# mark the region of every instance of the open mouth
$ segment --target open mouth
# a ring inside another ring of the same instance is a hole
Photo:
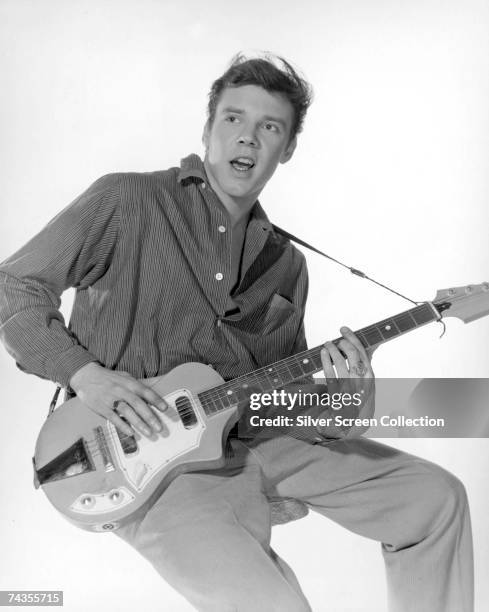
[[[240,172],[246,172],[250,170],[255,166],[255,162],[251,158],[245,157],[239,157],[230,161],[230,163],[234,169]]]

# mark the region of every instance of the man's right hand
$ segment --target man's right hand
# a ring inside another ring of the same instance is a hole
[[[80,400],[96,413],[112,422],[117,428],[127,435],[132,436],[136,430],[149,437],[154,432],[159,432],[162,428],[161,422],[150,406],[154,406],[164,413],[168,406],[160,396],[126,372],[114,371],[105,368],[94,361],[85,365],[73,375],[70,381],[70,385]]]

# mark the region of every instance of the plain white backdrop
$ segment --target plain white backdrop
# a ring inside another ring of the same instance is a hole
[[[301,68],[315,88],[315,98],[293,159],[279,170],[260,198],[272,221],[417,300],[431,300],[439,288],[489,281],[489,174],[489,5],[483,0],[322,0],[231,3],[224,1],[116,0],[0,0],[0,66],[2,95],[0,99],[0,157],[2,201],[0,259],[6,258],[98,177],[112,171],[149,171],[174,166],[189,152],[200,152],[208,88],[237,51],[260,49],[280,53]],[[161,581],[149,565],[115,537],[81,532],[64,521],[32,486],[30,458],[53,391],[51,383],[21,374],[3,348],[0,354],[2,429],[0,488],[0,589],[63,589],[67,612],[98,610],[125,612],[133,609],[187,612],[189,605]],[[294,567],[316,612],[379,611],[385,609],[385,586],[379,544],[360,538],[314,515],[274,531],[273,546]],[[434,324],[385,346],[377,352],[373,365],[378,376],[405,378],[438,377],[489,377],[488,318],[466,325],[450,318],[444,339]],[[306,253],[311,274],[307,329],[310,346],[336,336],[342,323],[357,329],[407,308],[408,304],[314,255]],[[437,462],[458,475],[467,487],[472,509],[476,559],[476,612],[489,608],[489,541],[487,526],[489,449],[487,439],[394,440],[386,441]],[[72,297],[69,293],[62,308],[68,313]]]

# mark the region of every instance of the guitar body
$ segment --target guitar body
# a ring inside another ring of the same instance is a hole
[[[212,415],[206,414],[196,394],[224,383],[221,376],[210,367],[196,362],[178,366],[166,375],[142,381],[164,398],[169,407],[162,418],[163,430],[150,438],[135,434],[134,439],[120,434],[112,424],[86,407],[75,397],[62,405],[47,419],[40,432],[35,449],[34,464],[39,482],[50,501],[64,516],[79,527],[94,531],[111,531],[132,519],[138,512],[143,513],[177,475],[183,472],[217,468],[224,464],[223,445],[229,431],[237,420],[238,412],[236,405]]]

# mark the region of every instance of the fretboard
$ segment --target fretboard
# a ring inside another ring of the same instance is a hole
[[[249,400],[250,393],[266,393],[282,387],[293,382],[310,376],[322,370],[320,354],[323,344],[281,360],[224,383],[218,386],[200,393],[199,399],[205,411],[208,416]],[[430,303],[424,303],[409,310],[354,332],[366,349],[374,348],[385,342],[440,318],[436,310]],[[342,338],[336,338],[333,343],[337,344]]]

